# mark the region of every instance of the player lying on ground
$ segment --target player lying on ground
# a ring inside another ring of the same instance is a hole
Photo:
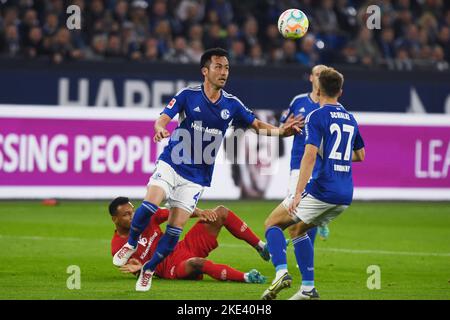
[[[254,269],[246,273],[237,270],[227,265],[214,263],[206,258],[212,250],[218,247],[217,237],[223,226],[236,238],[243,240],[256,249],[263,259],[269,261],[270,257],[266,246],[242,220],[231,211],[223,206],[219,206],[213,210],[202,210],[197,208],[191,216],[200,218],[187,233],[183,240],[179,242],[172,253],[161,263],[156,267],[155,274],[161,278],[170,279],[192,279],[201,280],[204,273],[215,279],[224,281],[228,280],[233,281],[253,283],[264,283],[266,278]],[[169,214],[169,209],[159,208],[151,218],[150,222],[139,238],[137,250],[124,266],[120,267],[121,271],[125,273],[135,273],[139,272],[143,264],[151,258],[163,233],[159,225],[167,221]],[[127,242],[134,212],[134,208],[127,197],[118,197],[109,204],[109,211],[116,228],[111,244],[112,256]]]

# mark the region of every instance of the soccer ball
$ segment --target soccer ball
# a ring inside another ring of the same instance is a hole
[[[303,37],[306,33],[308,29],[309,25],[309,21],[305,13],[298,9],[288,9],[281,14],[278,20],[278,29],[282,36],[289,39],[297,39]]]

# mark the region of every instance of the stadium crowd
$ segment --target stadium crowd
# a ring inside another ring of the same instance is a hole
[[[297,64],[310,67],[317,64],[344,64],[367,68],[385,68],[399,70],[411,70],[424,69],[444,71],[449,69],[450,55],[450,1],[438,0],[377,0],[371,1],[351,0],[125,0],[0,0],[0,57],[25,57],[31,59],[48,59],[56,64],[70,60],[115,60],[163,61],[171,63],[198,63],[203,50],[212,47],[222,47],[229,50],[232,63],[259,66],[267,64]],[[310,28],[306,37],[296,41],[283,39],[276,28],[279,14],[289,8],[299,8],[307,14],[310,21]],[[373,30],[366,28],[367,5],[377,4],[381,10],[381,28]],[[65,9],[73,3],[81,8],[81,30],[70,30],[65,26],[69,15]]]

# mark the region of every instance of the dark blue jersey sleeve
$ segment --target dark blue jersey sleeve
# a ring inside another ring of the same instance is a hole
[[[353,145],[353,150],[358,150],[364,148],[365,146],[362,136],[360,135],[359,128],[357,134],[355,137],[354,146]]]
[[[185,96],[186,96],[188,90],[181,90],[176,94],[164,109],[161,113],[161,115],[164,114],[168,115],[171,119],[172,118],[177,114],[184,111]]]
[[[250,126],[256,118],[253,112],[249,109],[239,102],[237,102],[236,105],[237,110],[234,116],[233,123],[235,127],[240,127],[245,128]]]

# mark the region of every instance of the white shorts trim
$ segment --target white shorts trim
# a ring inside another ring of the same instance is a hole
[[[156,168],[153,174],[149,179],[148,186],[157,186],[163,189],[165,193],[166,206],[169,208],[180,208],[186,211],[191,215],[194,211],[198,201],[202,195],[204,187],[198,184],[192,182],[184,178],[177,173],[175,171],[170,165],[163,161],[159,160],[156,165]]]
[[[310,194],[306,194],[302,199],[298,207],[296,208],[295,215],[293,218],[296,222],[302,221],[308,224],[313,224],[319,226],[323,226],[327,224],[334,219],[346,209],[349,207],[346,205],[339,205],[327,203],[319,200],[315,198]],[[285,209],[288,209],[290,205],[294,198],[294,195],[290,195],[283,200],[282,204]]]

